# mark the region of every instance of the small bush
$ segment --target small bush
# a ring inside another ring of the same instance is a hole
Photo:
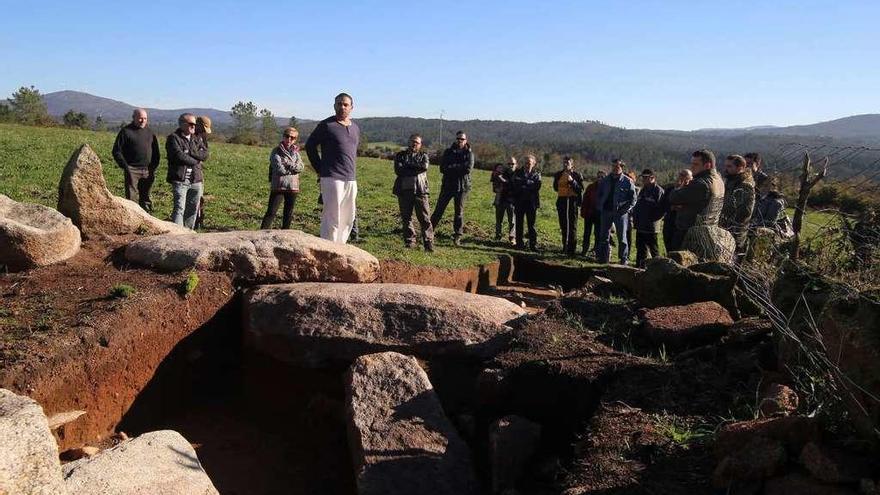
[[[133,286],[125,284],[117,284],[110,288],[110,297],[118,299],[128,298],[129,297],[136,293],[136,289]]]
[[[187,297],[195,291],[199,283],[199,275],[194,271],[190,271],[185,280],[181,282],[181,284],[179,292],[183,297]]]

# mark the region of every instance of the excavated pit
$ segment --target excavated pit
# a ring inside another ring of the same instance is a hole
[[[197,313],[198,327],[167,332],[174,318],[143,330],[141,320],[120,315],[105,324],[114,328],[111,339],[97,335],[99,352],[114,351],[97,364],[75,369],[85,377],[74,381],[52,374],[52,380],[24,380],[19,388],[30,391],[50,414],[73,409],[87,410],[86,416],[56,431],[61,451],[87,444],[108,447],[114,431],[133,436],[160,429],[175,429],[194,445],[205,470],[222,494],[319,493],[356,494],[343,410],[344,400],[343,369],[312,370],[293,367],[243,347],[240,293],[226,280],[221,283],[208,277],[199,292],[219,291],[224,295],[190,302],[186,314]],[[538,478],[544,465],[568,456],[574,435],[598,404],[597,387],[572,384],[541,367],[519,371],[525,396],[484,403],[478,379],[487,362],[435,359],[423,362],[446,412],[470,447],[485,493],[490,493],[487,454],[487,434],[491,422],[507,414],[518,414],[540,422],[545,430],[531,470]],[[413,282],[419,272],[434,285],[510,298],[518,303],[543,304],[555,293],[539,288],[558,275],[522,258],[505,258],[492,264],[467,270],[437,270],[426,278],[423,270],[395,264],[383,273],[381,282]],[[130,312],[144,318],[162,315],[170,300],[161,296]],[[567,269],[562,286],[575,285],[584,274],[576,269]],[[126,336],[124,350],[116,350],[122,335]],[[55,366],[62,371],[72,367],[68,364]],[[520,263],[528,268],[517,274]]]

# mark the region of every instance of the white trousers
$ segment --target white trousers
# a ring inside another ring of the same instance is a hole
[[[321,177],[320,186],[323,202],[323,209],[320,232],[321,237],[328,240],[341,243],[346,243],[350,235],[355,217],[356,207],[357,181],[346,181],[325,177]]]

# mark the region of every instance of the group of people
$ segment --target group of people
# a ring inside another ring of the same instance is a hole
[[[662,233],[667,252],[680,249],[691,226],[716,225],[729,231],[736,241],[737,255],[744,253],[749,233],[755,227],[769,227],[784,236],[789,234],[784,199],[777,189],[777,181],[763,172],[759,153],[726,156],[723,176],[717,171],[714,153],[704,149],[693,152],[690,168],[680,171],[676,184],[661,188],[652,169],[643,169],[639,186],[623,160],[614,159],[608,173],[599,170],[594,181],[586,186],[571,157],[564,157],[559,171],[552,176],[563,252],[573,257],[577,248],[579,216],[584,219],[581,255],[592,252],[598,262],[608,264],[614,235],[620,263],[627,264],[635,231],[636,265],[643,266],[648,257],[659,256],[659,237]],[[394,155],[393,168],[396,176],[392,190],[398,200],[404,245],[412,249],[419,245],[413,213],[419,226],[421,242],[426,251],[434,251],[434,233],[451,201],[453,205],[453,243],[460,246],[463,234],[465,204],[472,185],[471,174],[476,159],[465,132],[459,131],[440,159],[441,188],[432,214],[427,173],[430,161],[419,134],[410,135],[407,148]],[[322,212],[320,236],[344,244],[356,229],[356,160],[361,130],[351,116],[354,105],[352,96],[342,92],[334,98],[334,115],[319,122],[305,143],[305,151],[318,177]],[[184,113],[178,118],[178,128],[166,138],[167,178],[173,189],[172,222],[195,229],[203,192],[203,164],[209,159],[208,136],[211,132],[211,119]],[[500,241],[504,235],[519,249],[537,250],[536,214],[540,206],[541,176],[535,155],[527,154],[521,167],[513,156],[506,165],[498,165],[491,174],[496,217],[495,240]],[[113,146],[113,157],[125,173],[125,197],[137,201],[145,210],[152,211],[150,191],[160,159],[158,140],[148,126],[147,111],[136,108],[131,123],[121,129]],[[289,126],[269,155],[269,202],[260,228],[270,229],[283,201],[282,228],[290,228],[304,166],[298,143],[299,131]]]

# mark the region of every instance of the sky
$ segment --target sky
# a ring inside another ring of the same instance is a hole
[[[211,107],[228,110],[238,100],[251,101],[277,115],[316,119],[331,115],[333,96],[343,90],[355,97],[355,116],[402,116],[468,119],[598,121],[630,128],[681,129],[806,124],[862,113],[880,113],[880,1],[790,1],[560,1],[410,2],[397,1],[175,2],[157,1],[121,2],[0,1],[4,16],[0,41],[0,95],[10,95],[23,84],[47,93],[68,88],[152,108]]]

